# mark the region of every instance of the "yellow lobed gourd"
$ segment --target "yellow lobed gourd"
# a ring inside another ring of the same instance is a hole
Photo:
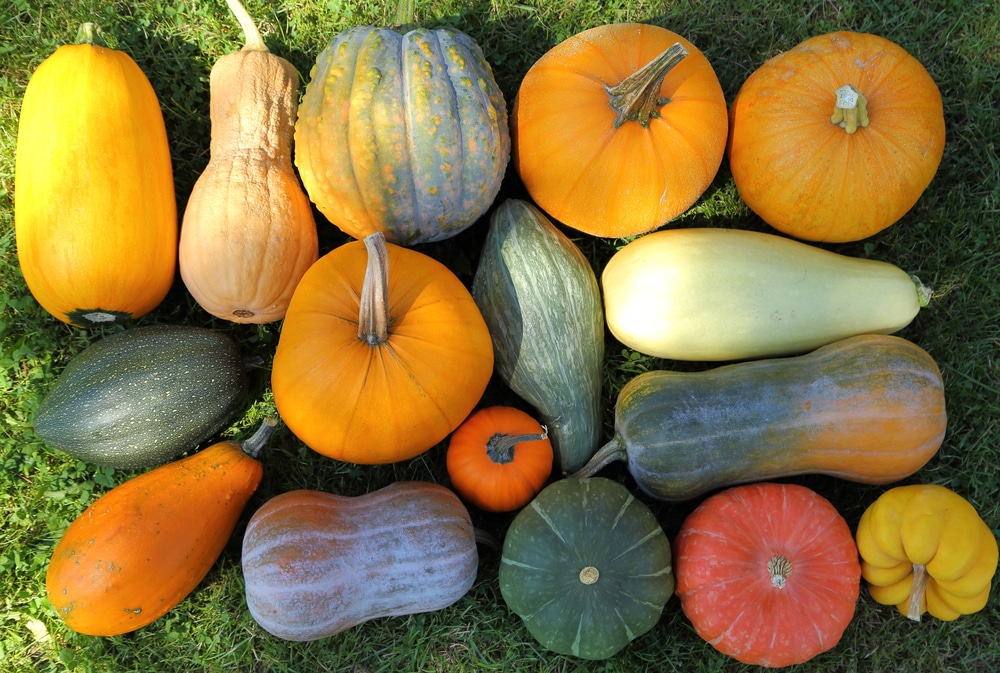
[[[293,169],[291,151],[297,107],[299,76],[292,63],[269,52],[252,20],[238,0],[226,0],[247,36],[243,50],[219,58],[210,74],[212,139],[210,161],[194,186],[184,213],[178,254],[180,271],[185,286],[202,308],[217,317],[240,323],[269,323],[283,318],[297,282],[318,257],[318,236],[311,205]]]
[[[868,583],[870,595],[879,603],[893,605],[913,620],[918,620],[925,612],[946,622],[979,611],[986,605],[998,562],[998,543],[992,531],[969,502],[956,493],[942,486],[920,484],[895,487],[884,493],[865,511],[859,522],[856,537],[858,549],[862,559],[862,575]]]

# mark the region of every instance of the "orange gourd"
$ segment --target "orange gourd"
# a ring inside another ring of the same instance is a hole
[[[491,376],[494,360],[491,338],[485,322],[467,287],[447,267],[425,254],[387,242],[380,231],[360,241],[348,242],[322,257],[304,275],[294,293],[285,318],[273,362],[271,383],[275,404],[286,425],[308,446],[327,457],[360,464],[390,463],[414,457],[446,438],[468,415],[480,399]]]
[[[811,38],[763,63],[743,84],[730,109],[729,162],[737,189],[747,205],[772,227],[800,239],[830,242],[856,241],[875,234],[897,221],[913,206],[932,179],[942,158],[945,136],[942,100],[935,82],[920,62],[897,44],[876,35],[848,32],[835,32]]]
[[[238,323],[269,323],[283,318],[297,282],[318,256],[318,236],[310,202],[298,180],[292,164],[292,144],[300,78],[293,64],[269,52],[252,19],[238,0],[226,0],[246,34],[245,48],[217,60],[210,75],[212,136],[210,161],[196,182],[185,209],[178,252],[182,280],[199,305],[214,316]]]
[[[14,211],[18,262],[30,292],[44,309],[63,322],[85,327],[120,322],[143,316],[161,303],[174,281],[177,246],[177,214],[170,151],[163,118],[156,94],[142,70],[128,54],[96,44],[93,24],[83,24],[77,44],[61,46],[36,69],[27,85],[20,111],[15,172]]]
[[[702,195],[715,176],[723,158],[728,127],[726,104],[721,86],[707,58],[690,41],[662,27],[629,23],[602,25],[572,36],[543,55],[526,73],[518,91],[511,116],[512,160],[532,199],[553,218],[582,232],[603,237],[623,237],[652,230],[686,211]]]
[[[860,591],[860,569],[857,548],[847,523],[830,502],[808,488],[796,484],[756,483],[727,489],[707,498],[684,520],[674,542],[674,565],[681,608],[699,635],[718,650],[746,664],[779,667],[802,663],[837,645],[854,614]]]
[[[89,635],[112,636],[137,630],[155,621],[183,600],[202,581],[216,561],[233,532],[244,507],[261,481],[263,469],[256,457],[271,433],[274,423],[268,419],[246,443],[224,440],[182,459],[161,466],[127,480],[99,497],[67,528],[53,550],[46,577],[46,594],[59,615],[72,630]]]
[[[509,512],[524,506],[536,496],[551,474],[554,452],[546,429],[527,413],[516,408],[504,406],[491,406],[479,410],[469,416],[451,436],[446,455],[446,467],[454,489],[465,499],[480,509],[493,512]]]

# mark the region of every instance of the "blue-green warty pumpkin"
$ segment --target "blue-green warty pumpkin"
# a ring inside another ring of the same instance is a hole
[[[481,48],[468,35],[448,29],[415,29],[403,34],[388,28],[361,26],[339,33],[318,56],[301,102],[295,130],[295,163],[310,199],[327,219],[356,240],[380,230],[393,244],[412,245],[446,239],[466,229],[483,215],[497,195],[509,159],[510,147],[506,104]]]

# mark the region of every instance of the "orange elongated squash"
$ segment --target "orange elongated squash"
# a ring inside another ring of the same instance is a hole
[[[30,292],[44,309],[63,322],[84,326],[121,322],[147,314],[164,299],[174,280],[177,249],[177,211],[169,146],[158,98],[144,73],[128,54],[95,44],[92,24],[83,25],[78,44],[61,46],[35,70],[25,91],[20,114],[15,172],[15,228],[19,263]]]
[[[210,571],[228,541],[245,506],[262,479],[263,467],[255,458],[271,433],[273,422],[268,421],[244,444],[226,440],[123,482],[97,499],[70,525],[55,546],[46,577],[47,596],[63,620],[71,629],[86,635],[114,636],[137,630],[155,621],[187,597]]]

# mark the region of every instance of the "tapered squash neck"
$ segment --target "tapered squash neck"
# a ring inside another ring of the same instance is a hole
[[[388,275],[389,267],[387,246],[382,232],[376,232],[364,238],[364,244],[367,250],[367,264],[361,292],[358,328],[358,338],[373,347],[379,346],[388,340],[389,311],[388,304]]]
[[[867,101],[857,88],[850,84],[846,84],[835,90],[836,100],[833,114],[831,118],[831,123],[840,126],[849,134],[853,134],[860,128],[868,126],[869,120],[867,109]]]
[[[658,95],[663,81],[669,71],[688,55],[687,50],[679,43],[675,43],[647,64],[613,87],[605,86],[610,105],[616,112],[614,127],[617,128],[629,121],[636,122],[647,128],[651,119],[661,117],[660,109],[670,101]]]

